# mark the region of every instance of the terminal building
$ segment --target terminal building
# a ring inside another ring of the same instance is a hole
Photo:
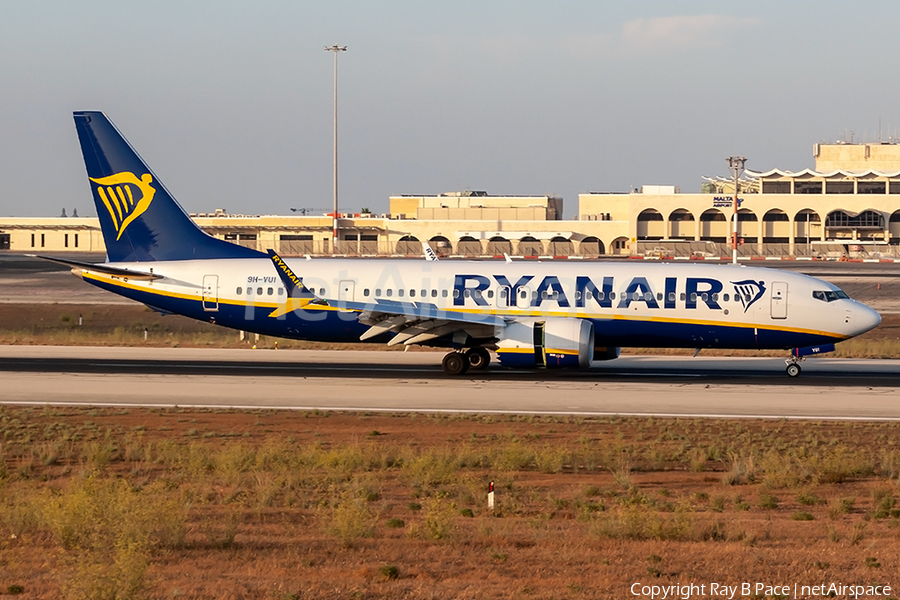
[[[234,215],[220,209],[213,213],[191,214],[197,224],[211,235],[259,250],[271,248],[285,255],[412,256],[422,254],[421,242],[426,241],[442,256],[491,257],[500,256],[590,258],[620,255],[703,257],[730,256],[734,190],[732,179],[704,176],[699,193],[683,193],[676,186],[646,185],[632,192],[590,192],[579,195],[576,219],[563,220],[563,199],[552,195],[496,196],[477,190],[435,195],[392,195],[389,214],[342,214],[338,220],[340,241],[332,248],[332,216],[282,216]],[[795,256],[830,258],[883,257],[900,258],[900,145],[892,143],[854,144],[814,144],[815,169],[746,171],[739,182],[737,225],[740,257]],[[0,250],[44,253],[105,251],[97,218],[63,217],[50,218],[0,218]]]

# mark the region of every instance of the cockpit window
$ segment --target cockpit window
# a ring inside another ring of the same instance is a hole
[[[826,291],[813,291],[813,297],[818,300],[826,302],[832,302],[841,299],[848,299],[849,297],[844,291],[840,290],[833,291],[830,290]]]

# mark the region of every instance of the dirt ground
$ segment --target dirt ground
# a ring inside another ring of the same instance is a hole
[[[35,408],[0,407],[0,434],[3,463],[0,480],[0,592],[21,589],[23,598],[104,597],[123,568],[121,539],[100,551],[71,532],[90,527],[76,514],[60,527],[61,507],[88,509],[74,501],[101,481],[126,482],[128,498],[170,498],[185,516],[183,537],[176,544],[154,546],[134,597],[120,591],[116,597],[199,598],[626,598],[633,584],[654,585],[762,582],[768,585],[879,584],[900,588],[900,448],[897,443],[900,424],[668,419],[389,415],[245,411]],[[495,509],[487,508],[488,483],[495,482]],[[749,597],[785,597],[763,593]]]

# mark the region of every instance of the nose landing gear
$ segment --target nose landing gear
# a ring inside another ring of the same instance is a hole
[[[835,344],[823,344],[818,346],[795,348],[791,351],[791,356],[785,360],[786,365],[786,372],[788,376],[793,378],[799,376],[801,372],[800,362],[804,360],[806,356],[812,356],[835,351]]]

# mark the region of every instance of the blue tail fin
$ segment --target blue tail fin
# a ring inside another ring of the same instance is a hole
[[[74,119],[95,204],[110,262],[178,260],[210,258],[259,258],[267,255],[208,235],[198,228],[107,117],[101,112],[74,112]]]

